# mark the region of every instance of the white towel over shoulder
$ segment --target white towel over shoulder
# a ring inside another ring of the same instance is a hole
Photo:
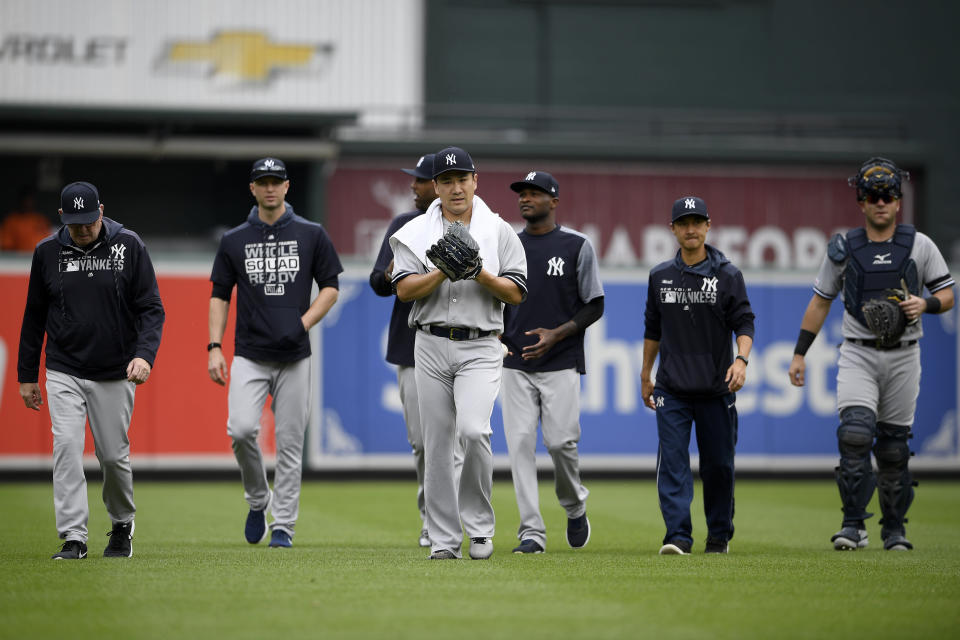
[[[430,270],[436,267],[426,256],[426,252],[443,234],[443,221],[440,200],[436,199],[424,214],[413,219],[391,236],[389,241],[392,250],[396,253],[398,243],[405,246]],[[483,262],[483,267],[495,275],[499,275],[498,237],[500,216],[489,208],[480,197],[474,195],[472,212],[469,230],[479,246],[479,252]]]

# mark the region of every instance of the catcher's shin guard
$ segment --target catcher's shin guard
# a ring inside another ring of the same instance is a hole
[[[865,511],[872,496],[876,483],[870,458],[870,453],[874,440],[876,426],[876,414],[866,407],[856,406],[847,408],[841,411],[841,423],[837,430],[838,442],[840,454],[840,463],[836,470],[836,479],[841,499],[845,525],[853,525],[874,515]]]
[[[903,534],[906,514],[914,498],[914,483],[907,464],[912,454],[909,448],[908,441],[911,436],[909,425],[905,426],[879,422],[877,426],[878,436],[874,451],[878,464],[877,485],[879,502],[882,514],[882,538],[886,539],[891,534]]]

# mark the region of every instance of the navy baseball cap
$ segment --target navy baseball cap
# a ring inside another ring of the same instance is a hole
[[[65,186],[61,193],[61,201],[62,221],[66,224],[92,224],[100,217],[100,204],[98,190],[92,183],[80,181],[71,183]]]
[[[474,162],[469,154],[463,149],[456,147],[448,147],[434,154],[433,169],[433,179],[443,173],[454,170],[458,171],[475,172]]]
[[[675,201],[672,208],[671,224],[681,218],[690,215],[698,216],[708,220],[710,219],[706,205],[703,199],[695,196],[686,196]]]
[[[550,173],[539,171],[532,171],[527,174],[523,180],[512,183],[509,188],[518,193],[527,188],[532,187],[539,189],[545,192],[555,198],[559,198],[559,186],[555,178]]]
[[[426,154],[421,156],[416,165],[413,169],[403,168],[401,171],[416,178],[424,180],[431,180],[433,177],[434,154]]]
[[[271,176],[276,177],[284,181],[288,180],[287,170],[284,162],[276,158],[270,157],[265,157],[254,162],[251,170],[250,181],[253,182],[261,178]]]

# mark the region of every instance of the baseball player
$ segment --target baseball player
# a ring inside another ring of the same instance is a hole
[[[160,342],[165,315],[150,257],[138,235],[105,216],[97,188],[88,182],[74,182],[62,189],[60,215],[65,226],[35,246],[19,345],[18,376],[21,396],[28,408],[39,411],[43,401],[38,382],[41,350],[46,333],[46,386],[53,433],[53,486],[57,530],[63,542],[61,550],[51,557],[58,560],[84,559],[87,554],[88,499],[82,460],[87,419],[94,439],[96,453],[103,475],[103,500],[112,524],[104,557],[131,557],[135,510],[128,434],[134,403],[135,387],[149,378]]]
[[[236,284],[238,300],[234,358],[230,370],[228,431],[240,469],[249,510],[244,531],[246,541],[255,545],[267,537],[267,509],[272,512],[270,547],[291,547],[299,505],[303,443],[310,414],[312,386],[309,332],[326,314],[337,300],[341,263],[323,227],[296,215],[285,199],[290,185],[285,164],[277,158],[258,159],[252,166],[249,188],[256,202],[244,223],[223,234],[210,277],[213,284],[209,310],[208,372],[213,381],[224,386],[227,380],[226,364],[221,347],[232,290]],[[263,407],[268,393],[273,397],[277,457],[274,492],[269,489],[262,453],[257,440]],[[310,302],[312,280],[318,284],[320,294]]]
[[[408,322],[417,329],[415,341],[415,370],[425,454],[424,490],[432,559],[460,558],[464,529],[470,539],[470,558],[485,559],[492,555],[495,520],[491,503],[492,461],[490,418],[500,383],[503,353],[497,335],[503,331],[503,303],[519,304],[526,295],[526,259],[518,235],[475,194],[478,180],[472,158],[465,150],[452,146],[435,154],[433,176],[438,197],[423,215],[412,220],[389,239],[395,258],[393,281],[401,301],[415,301]],[[464,455],[461,479],[456,483],[454,465],[455,439],[462,440]]]
[[[426,522],[423,479],[424,475],[424,452],[414,368],[414,348],[415,330],[408,326],[408,317],[413,306],[413,302],[405,302],[395,298],[389,326],[386,361],[398,367],[397,372],[399,390],[408,439],[414,456],[417,481],[417,504],[422,522],[418,542],[421,547],[430,547],[430,540]],[[397,215],[388,226],[369,280],[371,287],[378,296],[387,297],[395,294],[392,282],[394,267],[393,252],[389,244],[389,238],[409,221],[423,214],[437,196],[432,177],[434,154],[426,154],[419,159],[414,168],[401,170],[412,177],[410,187],[414,195],[416,210]],[[462,450],[458,440],[456,466],[462,465]]]
[[[738,425],[735,393],[743,386],[754,334],[754,318],[741,272],[719,251],[705,243],[711,220],[705,203],[700,197],[690,196],[678,199],[673,206],[671,228],[680,246],[674,259],[655,266],[649,274],[641,381],[643,402],[656,412],[658,435],[657,483],[660,506],[666,528],[660,555],[684,555],[690,553],[693,541],[690,508],[693,496],[693,482],[689,457],[690,429],[695,422],[707,526],[706,553],[726,553],[734,531],[734,459]],[[655,382],[650,377],[657,354],[661,358]],[[737,353],[734,358],[731,347],[731,334],[735,335]]]
[[[589,493],[580,480],[578,446],[581,430],[579,422],[580,375],[585,374],[584,330],[603,315],[604,297],[596,254],[587,236],[556,224],[556,210],[559,200],[559,185],[550,173],[534,170],[509,187],[519,194],[518,203],[526,227],[518,234],[526,254],[529,294],[523,305],[506,307],[504,314],[505,329],[501,339],[511,349],[504,361],[502,403],[506,439],[521,522],[518,531],[519,544],[513,553],[542,553],[546,547],[546,529],[539,507],[535,451],[538,421],[542,425],[543,441],[554,463],[556,496],[567,513],[567,543],[575,549],[586,545],[590,536],[590,524],[586,514],[586,499]]]
[[[804,386],[804,357],[826,319],[832,302],[841,292],[844,306],[837,389],[840,424],[837,430],[840,462],[835,472],[843,510],[842,527],[831,539],[836,550],[855,550],[869,545],[865,520],[873,515],[865,510],[876,487],[882,514],[881,535],[885,549],[905,551],[914,548],[905,536],[905,517],[914,496],[912,477],[908,468],[910,433],[919,392],[921,313],[941,314],[954,307],[953,281],[943,257],[930,238],[909,225],[895,223],[902,196],[902,180],[910,177],[887,158],[874,157],[866,161],[849,183],[856,188],[857,200],[866,220],[864,226],[832,237],[813,288],[814,293],[803,317],[795,353],[788,371],[792,385]],[[878,472],[874,474],[870,454],[876,457]],[[931,295],[921,298],[924,285]]]

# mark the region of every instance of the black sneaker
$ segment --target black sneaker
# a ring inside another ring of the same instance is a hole
[[[109,542],[103,553],[103,557],[132,557],[132,538],[135,526],[133,521],[126,523],[114,523],[111,531],[107,534],[109,537]]]
[[[692,544],[690,541],[679,539],[672,539],[664,544],[659,551],[659,555],[686,555],[691,552]]]
[[[577,518],[568,519],[566,536],[569,546],[573,548],[582,548],[587,544],[590,538],[590,523],[585,514]]]
[[[525,539],[520,542],[520,544],[511,551],[515,554],[537,554],[544,553],[544,548],[534,540],[530,539]]]
[[[728,553],[728,542],[708,538],[705,547],[705,553],[713,553],[724,554]]]
[[[887,536],[884,540],[884,549],[888,551],[908,551],[913,549],[913,545],[906,538],[902,533],[895,533]]]
[[[69,540],[64,542],[60,551],[52,556],[51,558],[55,560],[77,560],[86,558],[87,554],[87,545],[77,540]]]

